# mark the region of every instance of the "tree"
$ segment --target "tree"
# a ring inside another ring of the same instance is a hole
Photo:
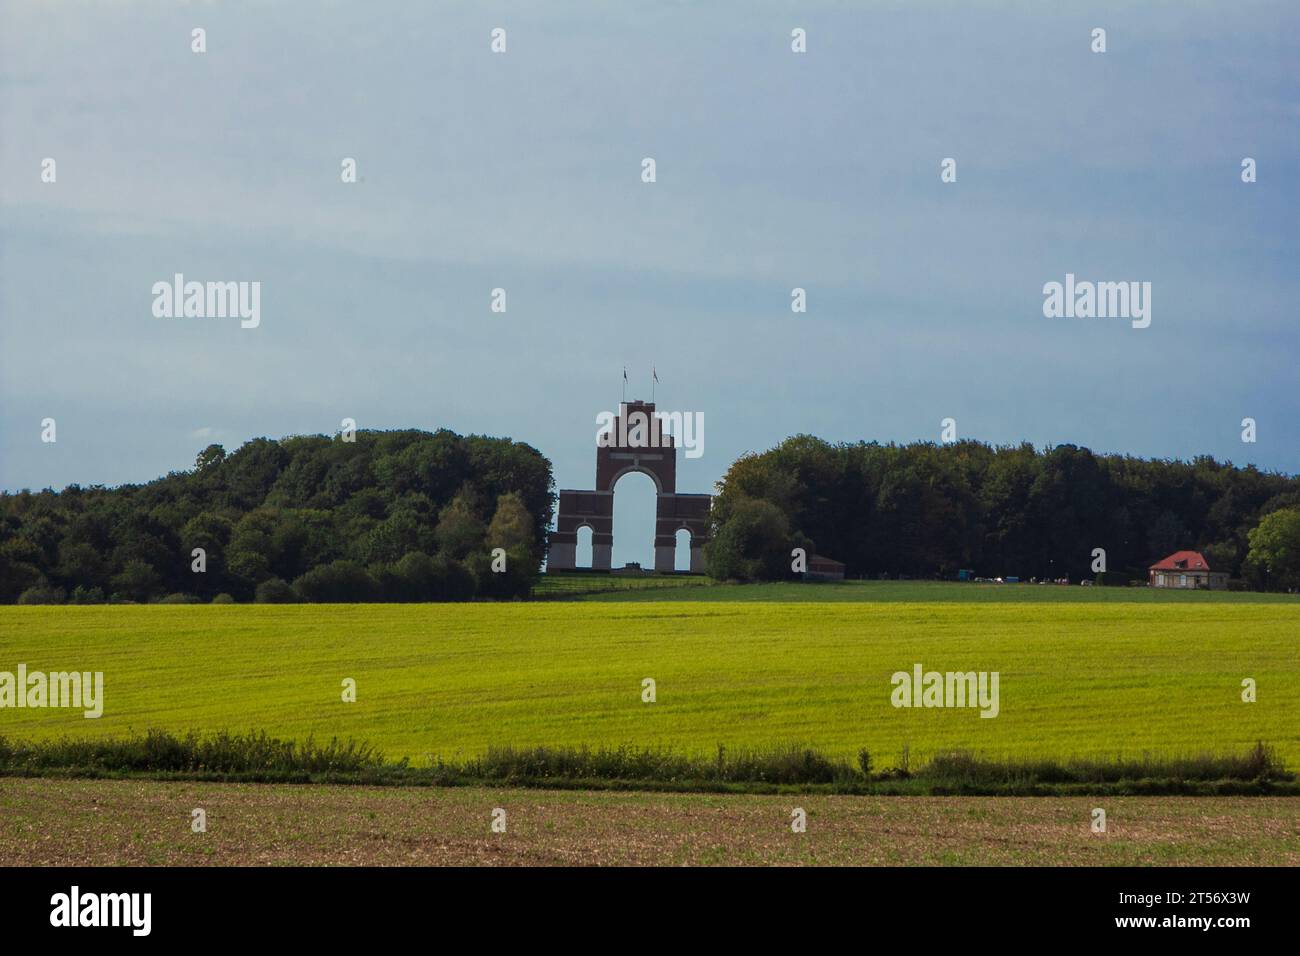
[[[471,563],[478,582],[478,592],[486,596],[504,598],[528,596],[539,572],[542,549],[536,548],[532,516],[528,511],[521,495],[514,491],[498,496],[496,511],[486,533],[486,547],[491,553],[480,553]],[[497,557],[495,549],[500,549],[505,553]]]
[[[36,585],[42,578],[41,572],[36,565],[26,562],[14,560],[0,552],[0,601],[12,602],[29,588]]]
[[[433,601],[439,597],[442,574],[434,559],[428,555],[420,552],[409,552],[398,561],[394,568],[395,585],[394,592],[387,596],[395,600],[413,602]]]
[[[790,576],[792,540],[787,517],[771,502],[745,497],[734,502],[728,518],[717,528],[715,534],[705,547],[706,564],[710,575],[716,579],[746,581],[779,579]]]
[[[1147,537],[1150,555],[1153,560],[1158,560],[1179,550],[1185,549],[1191,544],[1189,531],[1172,511],[1164,510],[1149,529]]]
[[[477,586],[475,577],[463,563],[455,561],[440,554],[433,559],[437,570],[437,599],[447,601],[468,601],[475,597]]]
[[[229,554],[227,564],[227,582],[237,590],[245,598],[254,591],[256,585],[272,576],[273,572],[269,561],[265,555],[252,551],[236,550]]]
[[[435,534],[440,553],[457,560],[464,559],[470,552],[481,550],[486,529],[477,512],[476,497],[470,489],[463,489],[440,513]]]
[[[257,585],[255,593],[255,602],[261,604],[277,604],[294,603],[298,601],[298,595],[291,586],[277,576],[263,581]]]
[[[98,587],[87,588],[82,585],[77,585],[69,596],[68,603],[79,605],[102,604],[106,600],[103,590]]]
[[[293,577],[298,569],[293,553],[301,544],[292,537],[291,530],[297,523],[292,516],[272,507],[259,507],[245,514],[233,528],[227,553],[227,566],[232,579],[246,591],[272,576]]]
[[[222,445],[216,444],[211,444],[196,455],[195,469],[199,471],[221,464],[226,459],[226,453]]]
[[[189,588],[198,593],[213,594],[223,590],[227,574],[226,548],[233,532],[233,526],[227,518],[204,510],[183,525],[180,534],[180,544],[183,557],[192,556],[193,549],[202,548],[205,556],[205,571],[201,574],[189,571],[193,582]]]
[[[525,553],[533,551],[535,544],[532,521],[533,521],[519,492],[509,492],[498,497],[496,511],[486,533],[486,541],[490,548],[503,548],[509,551],[517,549]]]
[[[311,569],[293,582],[293,589],[301,600],[309,602],[332,603],[359,603],[377,600],[381,595],[378,583],[372,575],[355,562],[340,560]]]
[[[416,515],[408,510],[394,512],[370,529],[363,544],[361,557],[368,563],[397,561],[401,556],[420,548],[423,525]]]
[[[1248,535],[1249,545],[1246,564],[1251,574],[1266,588],[1300,589],[1300,509],[1282,509],[1265,516]]]
[[[1204,547],[1201,551],[1211,569],[1217,571],[1223,571],[1235,576],[1242,562],[1240,547],[1236,541],[1230,540],[1222,542],[1216,542]]]
[[[154,568],[142,560],[132,559],[127,561],[122,570],[111,579],[111,590],[115,593],[137,602],[145,602],[162,592],[162,578]]]
[[[63,589],[43,582],[27,589],[20,595],[17,601],[19,605],[55,605],[65,603],[66,595]]]
[[[100,553],[90,544],[65,541],[59,548],[59,557],[58,576],[76,586],[81,585],[92,587],[104,584],[108,575],[105,561]]]

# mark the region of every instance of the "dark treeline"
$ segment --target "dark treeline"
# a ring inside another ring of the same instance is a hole
[[[952,576],[961,568],[989,577],[1017,575],[1023,579],[1092,578],[1093,548],[1106,550],[1106,584],[1145,580],[1150,564],[1182,548],[1202,551],[1211,567],[1259,586],[1277,586],[1259,555],[1265,552],[1263,535],[1256,534],[1256,558],[1252,560],[1249,535],[1265,515],[1300,506],[1300,479],[1200,457],[1188,462],[1093,454],[1087,449],[1065,444],[1039,453],[1029,444],[999,448],[968,440],[948,445],[831,444],[811,436],[796,436],[765,453],[743,456],[728,471],[712,504],[717,536],[709,548],[709,572],[720,577],[757,578],[789,577],[791,542],[846,563],[849,576],[906,575],[912,577]]]
[[[506,439],[407,430],[355,433],[355,442],[321,436],[252,440],[228,455],[218,444],[202,450],[192,471],[172,473],[148,484],[0,494],[0,602],[34,603],[171,600],[307,601],[450,600],[527,594],[540,565],[555,500],[550,462],[532,447]],[[505,550],[504,571],[493,569],[492,548]]]

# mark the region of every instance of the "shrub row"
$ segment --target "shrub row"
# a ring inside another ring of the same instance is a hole
[[[325,745],[278,740],[262,732],[176,735],[155,729],[142,736],[118,740],[12,741],[0,736],[0,775],[149,775],[268,781],[429,785],[500,784],[545,787],[617,787],[689,791],[744,790],[763,792],[796,788],[848,793],[1013,794],[1161,793],[1172,794],[1300,793],[1300,785],[1263,743],[1242,754],[1056,761],[1046,759],[992,760],[965,753],[942,754],[913,771],[905,753],[898,765],[876,772],[871,755],[863,749],[854,765],[796,745],[732,751],[720,746],[712,756],[686,755],[667,748],[494,747],[480,757],[449,761],[433,755],[430,767],[412,768],[405,761],[389,762],[371,746],[333,739]]]
[[[61,739],[52,741],[22,742],[0,737],[0,773],[33,772],[52,769],[136,773],[187,773],[202,774],[351,773],[373,770],[386,766],[382,754],[366,744],[342,743],[335,739],[322,746],[309,737],[303,744],[272,738],[262,731],[243,734],[223,732],[200,736],[196,731],[180,736],[153,729],[144,735],[125,739]]]
[[[529,596],[535,571],[535,563],[523,548],[508,550],[504,571],[494,571],[488,555],[470,555],[463,560],[411,551],[394,563],[365,566],[345,558],[316,566],[290,582],[272,576],[256,584],[253,596],[256,603],[280,604],[294,603],[448,602],[467,601],[477,597],[503,599]],[[43,582],[24,591],[16,602],[21,605],[136,603],[127,596],[116,592],[106,596],[102,589],[77,587],[70,595],[63,589]],[[204,597],[177,592],[150,600],[155,604],[204,604]],[[234,603],[234,598],[226,592],[212,598],[212,603]]]

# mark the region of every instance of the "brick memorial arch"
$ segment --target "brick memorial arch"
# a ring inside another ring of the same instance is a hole
[[[656,486],[656,522],[654,542],[654,571],[673,573],[677,532],[684,528],[690,532],[690,573],[703,573],[703,547],[707,540],[711,495],[676,492],[676,458],[678,449],[674,437],[663,433],[663,422],[656,417],[654,403],[635,401],[622,403],[608,439],[596,449],[596,490],[560,490],[556,530],[549,535],[548,570],[576,570],[577,533],[584,526],[592,528],[592,570],[611,570],[613,534],[613,500],[615,483],[624,475],[632,471],[648,475]]]

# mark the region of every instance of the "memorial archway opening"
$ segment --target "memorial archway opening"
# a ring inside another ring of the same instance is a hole
[[[650,475],[629,469],[616,479],[613,489],[613,539],[612,568],[621,568],[630,563],[635,563],[648,570],[654,567],[655,526],[658,492],[655,482]]]

